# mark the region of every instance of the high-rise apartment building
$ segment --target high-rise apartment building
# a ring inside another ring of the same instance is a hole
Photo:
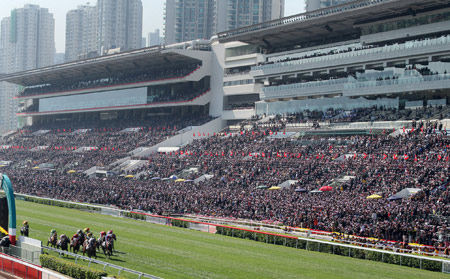
[[[198,39],[208,39],[215,33],[263,22],[283,17],[284,13],[284,0],[167,0],[165,10],[165,43],[168,44]]]
[[[104,54],[107,50],[119,48],[122,51],[126,50],[137,49],[141,47],[142,39],[142,31],[143,9],[141,0],[98,0],[97,5],[98,18],[97,31],[97,46],[100,54]]]
[[[93,6],[83,5],[75,9],[68,12],[66,16],[66,30],[65,53],[65,61],[71,61],[83,58],[87,58],[93,56],[95,56],[98,51],[97,40],[97,7]]]
[[[170,44],[178,42],[188,41],[198,39],[209,39],[212,35],[214,30],[213,22],[214,24],[214,0],[167,0],[165,10],[165,43]]]
[[[147,42],[147,46],[151,46],[158,45],[162,44],[163,40],[163,38],[161,38],[160,31],[160,29],[155,29],[155,31],[154,32],[150,32],[148,33]]]
[[[222,0],[220,1],[216,1],[215,22],[215,31],[218,32],[234,29],[280,18],[284,16],[284,0]]]
[[[9,73],[33,69],[48,66],[54,64],[55,47],[54,32],[55,28],[53,15],[45,8],[41,8],[37,5],[32,5],[28,4],[21,8],[12,10],[10,17],[3,18],[1,22],[0,47],[1,63],[1,68],[0,72]],[[14,98],[18,91],[17,86],[3,82],[0,86],[0,131],[3,132],[17,128],[17,119],[16,115],[18,108],[17,103]]]
[[[349,2],[354,1],[356,0],[306,0],[306,6],[305,8],[307,12],[315,10],[322,8],[330,7],[331,6],[343,4]]]

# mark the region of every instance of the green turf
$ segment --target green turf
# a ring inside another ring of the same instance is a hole
[[[88,227],[97,235],[99,231],[113,229],[117,235],[116,250],[120,251],[110,262],[119,265],[165,278],[378,278],[450,278],[442,273],[425,271],[417,269],[314,252],[223,236],[200,232],[174,227],[151,224],[146,222],[103,215],[70,209],[43,205],[21,201],[17,201],[18,225],[25,219],[30,222],[30,237],[36,238],[46,242],[50,229],[55,228],[59,234],[64,233],[71,235],[78,229]],[[107,260],[101,256],[100,260]]]

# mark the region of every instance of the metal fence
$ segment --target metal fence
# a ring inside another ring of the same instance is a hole
[[[88,262],[88,267],[90,267],[92,263],[100,265],[104,266],[103,267],[103,272],[108,266],[108,268],[112,268],[117,270],[118,272],[117,276],[119,276],[124,272],[125,272],[136,275],[138,279],[142,278],[161,279],[161,278],[156,276],[137,271],[119,266],[109,263],[77,254],[65,251],[50,247],[45,246],[41,247],[46,250],[56,252],[58,253],[60,257],[63,255],[67,255],[75,258],[75,263],[77,264],[79,260],[83,260]]]
[[[283,235],[275,233],[270,233],[218,224],[171,217],[161,216],[140,212],[112,209],[101,206],[89,205],[59,201],[62,203],[68,203],[89,208],[96,208],[100,214],[115,215],[119,212],[122,217],[134,218],[161,225],[176,226],[212,233],[218,233],[235,237],[245,238],[285,246],[346,256],[384,262],[437,271],[441,271],[445,273],[450,273],[450,261],[445,259],[435,257],[440,255],[427,253],[423,251],[408,250],[396,252],[392,251],[365,247],[361,246],[371,246],[364,243],[354,243],[359,246],[319,240],[288,235]],[[90,262],[94,262],[104,266],[109,266],[123,271],[127,269],[107,263],[86,258]],[[431,262],[439,265],[439,269],[433,268],[428,268]],[[431,257],[416,255],[410,253],[429,254]],[[135,275],[145,274],[136,271],[131,271]],[[224,228],[230,230],[229,233],[223,233]],[[28,196],[40,200],[45,200],[47,199]],[[82,257],[78,255],[72,254],[77,259]],[[156,277],[147,277],[150,278],[158,278]],[[344,248],[345,252],[342,252]]]
[[[67,277],[52,271],[34,265],[4,254],[0,253],[0,271],[2,271],[11,274],[20,278],[29,279],[67,279]]]
[[[22,248],[24,247],[19,247],[11,245],[8,247],[0,247],[0,252],[7,255],[17,258],[22,260],[36,265],[40,265],[40,262],[39,257],[41,253],[41,251],[34,251],[27,249]]]

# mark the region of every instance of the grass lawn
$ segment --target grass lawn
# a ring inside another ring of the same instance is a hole
[[[450,276],[441,273],[425,271],[417,269],[308,251],[218,235],[194,231],[186,229],[152,224],[146,222],[103,215],[70,209],[43,205],[21,201],[16,201],[18,226],[26,219],[30,224],[30,237],[40,239],[45,245],[51,229],[55,228],[59,235],[64,233],[70,236],[78,229],[88,227],[95,233],[96,238],[101,230],[113,229],[118,238],[116,245],[117,254],[109,260],[100,255],[99,259],[139,271],[165,278],[378,278],[450,278]],[[130,278],[136,278],[135,274],[126,276]]]

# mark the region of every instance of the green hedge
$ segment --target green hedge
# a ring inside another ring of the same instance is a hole
[[[98,211],[102,210],[100,208],[87,205],[76,204],[59,201],[48,199],[37,198],[25,196],[16,195],[16,198],[19,199],[29,202],[33,202],[35,203],[53,206],[83,210]]]
[[[71,263],[57,257],[45,254],[41,254],[40,257],[41,266],[58,272],[65,275],[78,279],[100,279],[103,277],[108,276],[106,272],[94,270],[89,268]]]
[[[170,221],[173,227],[174,226],[184,228],[189,228],[189,222],[180,220],[172,219],[170,219]]]
[[[128,212],[124,211],[126,212],[122,212],[122,216],[129,218],[140,220],[145,220],[146,218],[146,216],[142,214],[132,213],[133,212]]]
[[[432,260],[422,259],[422,266],[420,266],[420,259],[404,256],[388,254],[376,251],[370,251],[359,249],[355,245],[355,248],[338,246],[329,243],[307,242],[306,240],[300,239],[285,238],[285,237],[254,232],[250,232],[243,230],[216,226],[216,234],[241,238],[267,243],[308,250],[345,256],[349,256],[354,258],[370,260],[411,267],[420,268],[431,271],[441,271],[442,267],[442,263],[437,261]]]

